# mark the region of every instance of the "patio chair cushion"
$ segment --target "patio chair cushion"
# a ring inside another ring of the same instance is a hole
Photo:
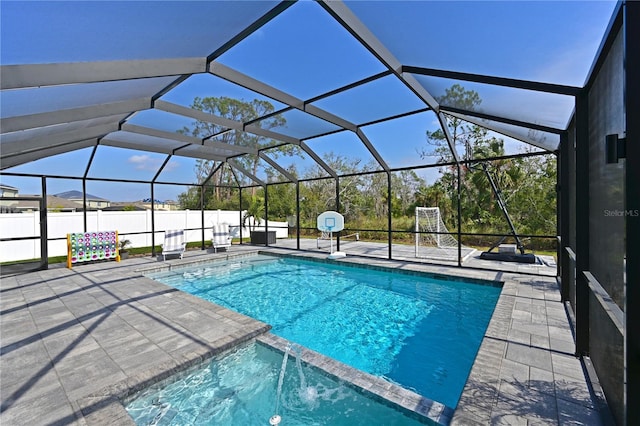
[[[184,240],[184,230],[166,230],[165,235],[164,242],[162,246],[163,250],[162,249],[163,260],[166,260],[166,255],[178,254],[181,259],[186,248],[186,243]]]
[[[230,234],[229,230],[229,226],[225,224],[217,224],[212,226],[213,233],[212,244],[216,253],[218,248],[227,248],[231,247],[232,236]]]

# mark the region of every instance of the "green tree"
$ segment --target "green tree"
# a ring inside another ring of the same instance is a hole
[[[243,216],[243,227],[250,227],[251,231],[255,230],[256,227],[264,217],[264,200],[262,197],[254,196],[251,200],[249,206],[247,207]]]
[[[450,230],[455,229],[455,219],[457,215],[457,188],[459,183],[461,189],[460,206],[462,232],[493,233],[506,233],[510,231],[487,177],[485,167],[496,183],[518,233],[555,234],[555,190],[556,168],[554,155],[496,160],[492,158],[505,156],[504,140],[490,135],[487,129],[451,116],[445,116],[452,142],[462,162],[459,166],[449,166],[440,168],[441,176],[433,185],[420,187],[415,193],[416,205],[439,206],[443,219]],[[471,110],[482,104],[479,95],[456,84],[445,91],[444,95],[437,99],[441,104]],[[438,156],[440,162],[449,162],[453,159],[443,131],[426,131],[427,147],[420,153],[422,157]],[[476,160],[487,159],[484,163]]]
[[[508,202],[511,207],[509,211],[515,221],[521,224],[519,231],[524,234],[534,234],[555,235],[557,231],[556,226],[556,195],[555,187],[557,180],[557,158],[552,154],[543,156],[527,157],[518,160],[518,168],[521,174],[520,182],[510,196]]]
[[[404,215],[413,216],[416,204],[415,201],[415,196],[419,189],[426,185],[425,181],[413,170],[403,170],[392,175],[392,180],[391,184],[394,197],[392,200],[392,212],[393,216],[398,217]]]
[[[181,209],[200,209],[200,187],[190,187],[184,192],[178,194],[177,199]]]
[[[301,197],[304,201],[301,208],[301,220],[304,226],[315,227],[317,216],[325,210],[336,210],[336,181],[332,178],[310,180],[301,187]],[[340,209],[345,218],[345,222],[353,222],[360,212],[362,194],[363,176],[346,176],[339,179],[339,191]],[[370,170],[371,164],[362,164],[362,159],[351,159],[329,152],[322,157],[325,163],[339,175],[348,175],[361,172],[365,170]],[[317,179],[325,176],[326,172],[317,165],[304,172],[305,179]]]
[[[463,152],[463,156],[470,158],[470,153],[475,142],[479,139],[482,127],[470,124],[454,116],[446,115],[446,123],[449,129],[453,144],[459,154]],[[460,84],[455,84],[446,90],[444,95],[436,99],[440,104],[468,110],[473,110],[483,102],[477,92],[470,90],[465,90]],[[453,162],[453,157],[444,133],[441,129],[434,131],[426,131],[427,143],[427,147],[419,152],[421,158],[431,157],[435,156],[439,158],[438,162]]]
[[[196,97],[192,103],[191,108],[238,122],[246,123],[264,116],[269,116],[259,122],[261,128],[268,129],[284,126],[287,121],[280,115],[269,115],[275,111],[275,107],[268,101],[256,99],[249,101],[240,100],[227,97]],[[191,126],[180,129],[178,133],[187,134],[205,140],[204,144],[211,143],[219,143],[256,149],[277,146],[268,153],[274,159],[282,155],[288,155],[299,154],[297,147],[292,145],[283,145],[277,141],[242,131],[230,130],[225,127],[205,121],[198,120],[193,122]],[[204,189],[205,208],[220,208],[233,202],[237,202],[237,193],[232,189],[240,185],[249,185],[249,179],[240,173],[233,174],[228,167],[220,167],[219,162],[210,160],[198,159],[195,166],[196,182],[201,183],[208,179],[209,186]],[[183,208],[200,208],[200,189],[191,187],[186,193],[180,194],[178,198]],[[236,162],[256,176],[262,159],[258,155],[246,154],[235,158]],[[254,188],[252,196],[257,195]],[[236,182],[237,177],[241,182]]]
[[[286,221],[288,216],[296,214],[296,204],[295,199],[296,195],[295,188],[295,184],[291,183],[280,183],[278,184],[273,184],[268,186],[268,214],[270,220]]]

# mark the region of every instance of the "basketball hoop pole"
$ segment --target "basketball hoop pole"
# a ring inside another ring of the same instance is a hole
[[[332,231],[332,227],[328,227],[330,234],[330,254],[333,254],[333,246]]]

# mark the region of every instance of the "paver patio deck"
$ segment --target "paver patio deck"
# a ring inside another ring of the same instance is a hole
[[[185,259],[163,262],[147,257],[78,266],[71,270],[55,264],[52,269],[1,278],[0,291],[1,326],[0,375],[2,410],[0,424],[63,424],[94,425],[132,424],[118,398],[183,368],[267,332],[270,326],[143,277],[139,271],[167,264],[171,265],[226,257],[227,253],[196,251],[186,253]],[[367,258],[366,264],[503,281],[504,285],[499,301],[451,423],[456,425],[513,424],[601,424],[597,401],[589,390],[581,362],[573,356],[573,338],[554,278],[464,269]],[[294,251],[270,248],[272,252],[321,257],[327,254]],[[233,246],[230,255],[257,251],[257,247]],[[364,262],[360,258],[349,256],[343,262]]]

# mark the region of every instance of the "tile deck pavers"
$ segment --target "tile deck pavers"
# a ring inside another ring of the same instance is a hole
[[[139,270],[225,257],[227,253],[187,252],[184,260],[162,262],[149,258],[134,258],[118,263],[113,262],[82,265],[70,270],[57,265],[48,270],[1,278],[0,291],[1,323],[0,379],[2,406],[0,424],[132,424],[117,397],[137,389],[231,347],[260,335],[262,340],[270,340],[267,325],[188,295],[141,276]],[[580,361],[573,356],[573,338],[554,278],[491,272],[368,258],[365,262],[369,265],[505,281],[502,293],[457,408],[450,423],[454,425],[517,424],[601,424],[596,406],[588,387]],[[326,254],[269,248],[271,252],[325,258]],[[234,246],[228,255],[255,251],[258,247]],[[344,262],[364,263],[362,259],[347,257]]]
[[[71,270],[56,265],[49,270],[2,278],[0,290],[1,325],[0,379],[2,402],[1,424],[116,424],[97,415],[100,411],[93,410],[109,398],[100,398],[110,386],[136,387],[160,373],[198,362],[203,359],[263,333],[269,329],[267,325],[175,290],[141,276],[136,270],[145,265],[149,267],[158,263],[154,260],[146,258],[81,265]],[[81,409],[88,413],[86,419]]]

